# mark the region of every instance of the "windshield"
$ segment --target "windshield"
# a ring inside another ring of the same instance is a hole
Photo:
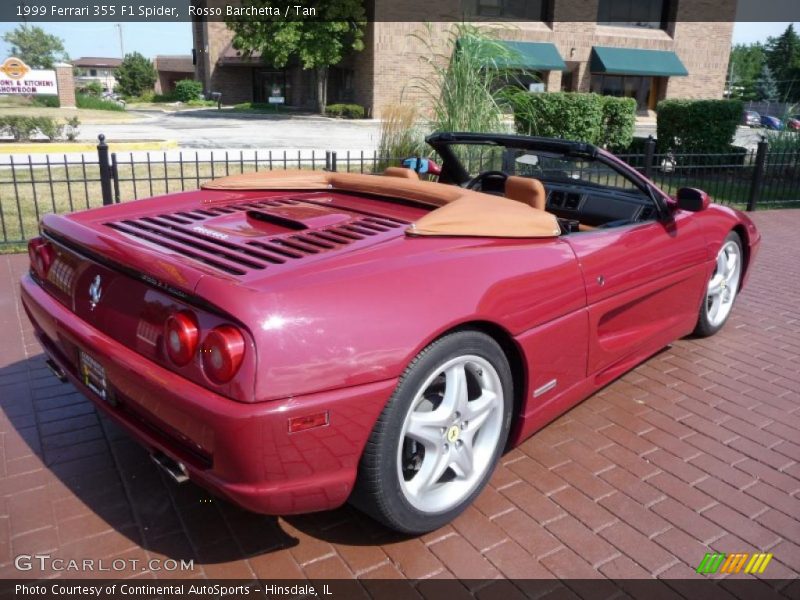
[[[494,144],[469,143],[471,144],[450,144],[449,147],[471,178],[486,171],[501,171],[508,175],[514,175],[539,179],[543,182],[574,184],[609,187],[625,191],[638,191],[636,184],[609,166],[595,159],[583,156],[574,156],[537,150],[510,148]]]

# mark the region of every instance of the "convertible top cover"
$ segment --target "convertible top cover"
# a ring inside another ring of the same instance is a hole
[[[226,190],[333,190],[409,200],[438,207],[414,223],[407,230],[408,235],[435,236],[462,236],[528,238],[557,237],[561,232],[555,215],[514,200],[464,189],[458,186],[408,179],[361,174],[314,171],[289,170],[249,173],[216,179],[203,185],[203,189]]]

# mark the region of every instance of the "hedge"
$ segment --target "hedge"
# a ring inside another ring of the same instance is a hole
[[[325,113],[327,116],[334,117],[339,117],[349,119],[360,119],[364,118],[365,114],[364,108],[362,106],[355,104],[332,104],[326,106]]]
[[[743,111],[743,103],[738,100],[664,100],[657,105],[657,135],[659,152],[670,151],[683,153],[719,153],[728,151],[734,139]]]
[[[58,95],[35,95],[31,100],[31,106],[36,106],[52,108],[56,108],[60,107],[60,101]]]
[[[634,128],[636,104],[634,99],[605,96],[592,93],[558,92],[550,93],[531,93],[519,90],[506,95],[514,111],[515,124],[517,132],[523,134],[566,139],[585,142],[604,147],[625,147],[632,141]]]
[[[119,111],[125,111],[125,106],[115,101],[96,96],[78,93],[80,94],[76,94],[76,108],[85,109]]]
[[[182,102],[187,102],[202,98],[203,89],[203,85],[200,81],[196,81],[191,79],[186,79],[176,82],[174,90],[174,95],[176,99]]]
[[[64,135],[71,140],[76,137],[80,121],[74,117],[61,124],[56,119],[48,117],[3,116],[0,119],[0,133],[10,136],[16,141],[26,141],[31,139],[35,134],[39,133],[51,141],[58,139]]]

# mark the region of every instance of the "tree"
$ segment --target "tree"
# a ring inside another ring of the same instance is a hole
[[[766,58],[763,44],[758,43],[748,45],[738,44],[733,47],[730,55],[728,88],[731,92],[730,97],[746,100],[756,100],[756,85]]]
[[[792,23],[779,37],[769,37],[766,46],[766,61],[776,80],[779,97],[782,101],[793,102],[800,99],[800,62],[800,36],[796,33]]]
[[[22,24],[3,35],[3,40],[10,45],[11,54],[15,56],[33,68],[42,69],[52,69],[56,62],[68,60],[68,56],[66,52],[61,38],[47,33],[41,27]]]
[[[317,109],[323,114],[327,101],[327,87],[329,66],[339,64],[348,51],[359,51],[363,49],[363,33],[367,22],[362,0],[333,0],[325,3],[312,0],[295,0],[292,4],[292,10],[314,7],[316,13],[314,18],[275,18],[228,20],[227,25],[234,33],[233,46],[248,56],[259,54],[263,62],[276,68],[284,68],[291,59],[297,60],[304,69],[313,69],[316,77],[316,95]],[[242,9],[270,9],[273,5],[282,7],[284,3],[276,3],[269,0],[242,0]]]
[[[762,68],[761,74],[756,85],[756,91],[757,99],[760,100],[772,102],[778,101],[779,97],[779,91],[776,83],[769,66],[765,63]]]
[[[152,62],[139,53],[135,52],[125,56],[122,62],[116,71],[115,76],[117,83],[115,90],[125,96],[139,96],[142,92],[153,88],[157,75]]]

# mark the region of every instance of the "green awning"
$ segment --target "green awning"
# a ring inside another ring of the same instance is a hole
[[[689,73],[678,56],[673,51],[665,51],[610,47],[599,47],[595,46],[592,50],[590,61],[590,72],[595,73],[626,75],[655,76],[685,76]]]
[[[510,52],[510,56],[497,62],[503,67],[546,71],[555,70],[566,70],[566,65],[554,44],[550,43],[510,41],[501,42]]]

